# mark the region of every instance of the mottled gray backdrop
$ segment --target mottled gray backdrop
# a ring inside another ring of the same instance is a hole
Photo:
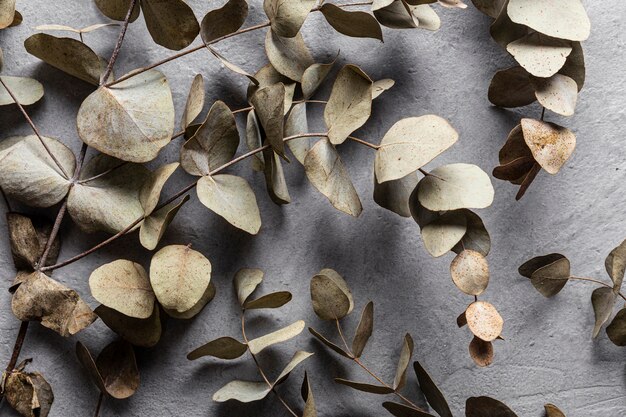
[[[593,288],[583,283],[571,283],[555,299],[545,300],[515,271],[526,258],[558,250],[570,257],[575,274],[606,279],[603,263],[608,252],[626,237],[624,186],[626,175],[623,129],[626,88],[624,81],[626,4],[618,0],[585,2],[592,22],[592,35],[584,45],[588,76],[574,117],[565,120],[548,113],[547,120],[564,123],[575,131],[579,146],[562,171],[554,177],[542,172],[521,202],[514,201],[517,187],[495,180],[496,197],[492,207],[480,212],[494,240],[490,260],[492,279],[484,298],[496,304],[506,320],[503,342],[496,342],[496,362],[487,369],[478,369],[468,357],[469,330],[456,328],[455,318],[471,300],[455,288],[447,272],[452,255],[433,260],[424,249],[415,223],[378,207],[372,200],[373,151],[349,142],[339,149],[365,206],[357,220],[335,210],[307,181],[298,163],[286,168],[293,203],[283,207],[275,206],[266,195],[263,177],[244,163],[233,170],[247,178],[256,190],[264,224],[256,238],[237,230],[199,204],[195,195],[177,216],[164,241],[169,244],[192,244],[212,261],[218,296],[196,319],[188,322],[170,321],[159,346],[140,352],[141,386],[136,395],[127,401],[106,401],[103,416],[286,416],[275,397],[252,405],[212,403],[211,395],[232,378],[257,378],[255,369],[247,359],[224,364],[208,359],[190,362],[184,356],[196,346],[222,335],[238,336],[239,314],[231,285],[232,275],[241,267],[261,267],[267,274],[262,290],[290,290],[295,299],[282,310],[258,313],[249,326],[254,334],[303,318],[310,325],[333,332],[312,313],[308,292],[309,277],[326,266],[343,274],[353,290],[359,311],[369,299],[375,301],[376,328],[364,360],[388,380],[392,379],[402,336],[408,330],[416,341],[415,357],[424,363],[447,396],[455,415],[462,415],[467,396],[490,395],[507,403],[522,416],[541,416],[544,402],[559,404],[569,417],[618,417],[626,415],[626,351],[611,344],[604,333],[592,342],[593,315],[589,297]],[[488,172],[497,164],[498,149],[521,116],[540,117],[538,104],[516,111],[497,110],[487,101],[487,90],[492,74],[512,61],[488,36],[489,19],[470,6],[466,11],[436,8],[443,20],[440,32],[384,30],[385,42],[349,38],[336,33],[315,13],[305,22],[304,35],[318,61],[327,62],[340,50],[340,63],[356,63],[374,78],[394,78],[397,86],[376,100],[370,122],[356,135],[376,143],[393,123],[404,117],[434,113],[449,119],[460,133],[460,142],[429,166],[453,162],[475,163]],[[17,1],[25,23],[0,33],[0,43],[5,54],[5,74],[36,77],[45,87],[45,99],[28,109],[44,135],[60,138],[76,151],[81,147],[74,122],[77,109],[92,87],[38,61],[24,51],[23,42],[39,24],[65,24],[80,27],[105,21],[91,0]],[[92,415],[98,394],[74,356],[74,344],[79,339],[96,352],[116,336],[100,322],[68,340],[34,323],[29,329],[22,357],[34,357],[32,368],[41,371],[52,385],[56,399],[51,415],[55,417]],[[316,353],[307,363],[321,416],[383,416],[382,398],[333,384],[332,378],[339,376],[368,381],[368,377],[350,363],[329,353],[305,332],[299,338],[260,356],[275,375],[296,347]],[[192,77],[200,71],[208,80],[207,101],[222,99],[233,108],[244,107],[247,80],[228,71],[203,50],[162,67],[172,87],[179,118]],[[55,278],[79,291],[93,308],[97,305],[88,290],[88,274],[99,265],[123,257],[148,265],[150,255],[132,235],[103,251],[54,273]],[[121,74],[173,54],[154,44],[140,18],[129,30],[115,73]],[[0,239],[0,269],[4,287],[0,293],[0,365],[6,365],[20,324],[11,314],[8,287],[14,273],[7,238]],[[263,33],[254,32],[218,45],[219,51],[252,73],[264,64]],[[62,260],[103,239],[104,235],[84,236],[67,219],[62,229]],[[0,136],[30,134],[29,128],[14,107],[0,110]],[[86,41],[103,56],[109,57],[118,34],[117,27],[86,35]],[[301,368],[281,390],[294,403],[302,375]],[[188,183],[190,178],[180,171],[165,189],[168,195]],[[180,138],[161,152],[162,161],[177,161]],[[223,2],[192,0],[197,17]],[[261,1],[253,1],[248,25],[263,21]],[[312,128],[320,129],[321,108],[311,107]],[[419,396],[412,372],[408,390],[411,397]],[[14,417],[5,402],[0,414]],[[317,95],[324,100],[329,94],[328,87]],[[358,310],[348,323],[354,326]]]

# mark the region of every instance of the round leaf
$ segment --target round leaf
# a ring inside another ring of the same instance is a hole
[[[528,71],[518,66],[496,72],[490,84],[488,92],[488,98],[491,103],[497,106],[508,108],[522,107],[532,103],[536,100],[535,91],[533,87],[530,83]]]
[[[104,322],[106,326],[133,345],[147,348],[155,346],[161,338],[162,330],[160,315],[160,310],[157,304],[154,306],[152,315],[146,319],[138,319],[129,317],[110,308],[100,305],[94,311],[99,318]]]
[[[571,42],[553,38],[535,32],[527,35],[519,39],[508,44],[506,48],[509,53],[516,59],[519,64],[531,74],[537,77],[550,77],[555,74],[562,68],[566,61],[567,56],[572,52]]]
[[[576,82],[568,76],[559,74],[555,74],[549,78],[541,78],[531,77],[531,82],[534,88],[537,99],[542,106],[558,114],[565,116],[570,116],[574,114],[575,109],[578,96],[578,88]]]
[[[191,44],[200,31],[200,27],[191,7],[186,4],[183,0],[142,0],[141,5],[148,30],[156,43],[169,49],[175,50],[179,50],[184,48]]]
[[[539,2],[532,0],[510,0],[507,9],[508,15],[512,21],[529,27],[539,32],[556,38],[565,39],[576,41],[582,41],[588,39],[590,32],[590,22],[586,12],[580,0],[554,0],[547,2]]]
[[[96,365],[101,375],[108,394],[114,398],[119,399],[124,399],[133,395],[139,386],[140,379],[133,347],[126,341],[119,340],[111,343],[104,348],[98,356],[96,360]]]
[[[477,337],[487,342],[490,342],[496,339],[502,332],[504,321],[494,306],[488,302],[482,301],[478,301],[471,304],[466,311],[466,317],[468,326],[473,334]]]
[[[44,95],[43,85],[34,79],[24,77],[2,76],[0,78],[21,105],[25,106],[33,104],[39,101]],[[15,102],[13,98],[5,88],[4,85],[0,84],[0,106],[15,104]],[[2,66],[1,57],[0,57],[0,70]]]
[[[463,292],[469,295],[479,295],[485,290],[489,282],[489,268],[486,258],[480,253],[473,250],[464,250],[455,257],[450,266],[450,270],[453,282]]]
[[[330,269],[324,269],[312,278],[310,286],[311,297],[315,313],[323,320],[330,320],[341,319],[350,313],[354,307],[354,303],[352,295],[345,280],[335,271]]]
[[[494,351],[492,342],[487,342],[475,336],[472,340],[469,345],[469,352],[470,356],[475,363],[480,367],[485,367],[490,365],[493,363]]]
[[[371,14],[360,11],[347,11],[333,4],[326,3],[319,9],[330,25],[338,32],[351,37],[373,38],[382,41],[383,37],[382,31],[380,26],[376,19]]]

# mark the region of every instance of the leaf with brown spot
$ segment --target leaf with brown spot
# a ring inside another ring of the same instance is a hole
[[[473,334],[486,342],[490,342],[496,339],[502,332],[504,321],[494,306],[488,302],[482,301],[478,301],[471,304],[467,309],[465,314],[467,319],[468,326]]]
[[[521,122],[522,129],[525,141],[532,153],[534,158],[544,170],[551,174],[556,174],[570,157],[574,150],[576,145],[576,136],[568,129],[553,123],[537,120],[523,118]]]
[[[543,78],[531,77],[531,82],[535,90],[535,94],[540,104],[547,109],[563,116],[570,116],[574,114],[578,95],[578,88],[576,82],[569,77],[561,74],[555,74],[548,78]]]
[[[506,47],[507,51],[514,57],[521,66],[534,76],[546,78],[554,75],[562,68],[572,50],[571,42],[546,36],[540,33],[534,32],[510,43]]]
[[[12,370],[7,374],[3,386],[3,393],[11,407],[21,415],[25,417],[48,417],[54,398],[51,386],[40,373],[36,372],[32,373],[21,370]]]
[[[511,20],[519,24],[527,26],[541,33],[558,38],[576,41],[584,41],[589,37],[590,31],[590,22],[586,12],[580,0],[554,0],[547,2],[536,2],[532,0],[510,0],[506,11]]]
[[[469,295],[480,295],[486,288],[489,282],[489,269],[487,261],[481,253],[468,249],[459,253],[453,260],[450,266],[450,272],[454,283],[461,291]]]

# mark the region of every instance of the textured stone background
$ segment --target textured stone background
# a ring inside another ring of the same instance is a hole
[[[433,260],[423,249],[416,224],[378,207],[372,202],[373,152],[350,142],[339,149],[363,200],[364,212],[357,220],[338,212],[307,182],[300,165],[286,167],[293,204],[277,208],[266,195],[263,178],[245,163],[233,170],[249,179],[257,192],[263,220],[262,232],[255,238],[240,232],[201,206],[194,194],[170,228],[164,243],[191,244],[212,260],[218,296],[194,321],[170,322],[159,346],[139,353],[142,383],[138,393],[128,401],[106,401],[103,416],[277,416],[286,414],[273,397],[250,406],[212,403],[211,394],[233,378],[257,378],[249,360],[238,360],[224,365],[210,359],[188,362],[184,355],[205,341],[224,335],[238,336],[238,311],[231,287],[232,275],[241,267],[258,267],[267,271],[262,291],[290,289],[295,299],[280,311],[255,313],[250,326],[253,333],[288,324],[296,318],[332,333],[312,312],[308,292],[309,277],[325,266],[343,273],[354,293],[358,310],[370,299],[376,304],[376,328],[364,360],[388,380],[392,379],[403,333],[409,331],[416,340],[415,358],[422,361],[448,397],[455,415],[462,415],[467,396],[490,395],[506,402],[521,416],[541,416],[544,402],[559,404],[569,417],[626,416],[625,350],[610,344],[604,333],[594,342],[590,338],[594,318],[589,298],[593,288],[583,283],[571,283],[553,300],[543,299],[515,269],[531,256],[559,250],[571,258],[573,271],[578,275],[606,278],[602,261],[609,251],[626,237],[623,185],[626,180],[623,137],[626,56],[622,52],[626,39],[620,27],[626,18],[626,7],[622,1],[612,0],[601,3],[586,2],[593,26],[591,38],[584,44],[588,76],[575,116],[565,121],[548,113],[547,120],[564,123],[576,132],[579,146],[565,168],[555,177],[541,173],[523,200],[515,203],[516,187],[495,181],[496,198],[492,207],[480,212],[492,235],[491,284],[484,298],[496,304],[506,320],[505,341],[496,343],[496,362],[487,369],[476,368],[467,355],[470,332],[456,328],[455,318],[471,300],[454,287],[447,271],[451,256]],[[395,78],[396,86],[375,102],[373,119],[355,135],[377,143],[394,122],[404,117],[433,113],[444,116],[460,131],[460,142],[430,166],[459,161],[477,164],[489,173],[497,163],[497,152],[507,134],[521,116],[539,117],[537,104],[514,112],[493,108],[486,99],[488,83],[495,70],[508,66],[511,60],[488,36],[489,20],[470,6],[466,11],[438,9],[444,23],[440,32],[384,30],[385,43],[352,39],[336,34],[317,14],[309,17],[303,32],[318,61],[327,61],[341,49],[341,63],[357,63],[374,78]],[[44,134],[61,139],[76,151],[81,146],[75,130],[75,113],[91,87],[27,55],[21,44],[37,24],[67,24],[80,27],[106,20],[89,0],[17,1],[25,23],[0,33],[0,41],[6,57],[5,74],[34,76],[45,85],[46,99],[28,110]],[[74,356],[74,343],[80,339],[96,352],[115,337],[100,321],[76,337],[64,339],[36,324],[30,326],[22,358],[35,357],[32,368],[43,372],[55,390],[54,416],[83,416],[92,414],[98,395]],[[382,416],[381,398],[335,385],[331,377],[339,376],[368,381],[367,375],[322,348],[306,332],[292,342],[262,355],[262,361],[276,373],[296,347],[317,353],[307,362],[321,416]],[[244,107],[246,80],[227,71],[207,53],[200,52],[163,66],[173,89],[179,116],[193,75],[200,71],[208,80],[207,102],[220,98],[233,108]],[[93,268],[123,256],[147,265],[150,254],[140,247],[134,234],[114,246],[54,273],[56,278],[79,291],[94,308],[97,304],[89,295],[87,279]],[[115,72],[120,74],[173,54],[153,44],[141,19],[131,26]],[[262,33],[256,32],[219,45],[219,50],[252,73],[264,63]],[[0,364],[7,363],[19,325],[10,312],[10,294],[0,291]],[[66,220],[63,232],[63,259],[103,239],[103,235],[84,236]],[[1,137],[31,133],[16,109],[4,107],[0,114]],[[119,30],[114,28],[86,35],[86,41],[105,57],[109,57]],[[0,241],[0,271],[6,288],[14,274],[6,238]],[[281,390],[294,403],[302,374],[301,368]],[[161,160],[176,161],[180,139],[164,149]],[[192,0],[199,17],[220,1]],[[263,19],[260,1],[253,1],[249,24],[259,23]],[[180,171],[167,187],[167,195],[190,180]],[[320,130],[320,107],[311,107],[312,128]],[[408,393],[416,399],[415,377],[411,374]],[[3,403],[0,415],[16,415]],[[328,87],[317,96],[327,98]],[[354,327],[358,311],[348,323]]]

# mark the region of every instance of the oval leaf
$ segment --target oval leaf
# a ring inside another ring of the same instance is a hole
[[[473,334],[483,340],[489,342],[495,340],[502,332],[504,321],[493,305],[484,301],[478,301],[471,304],[466,311],[466,317],[468,326]]]
[[[349,288],[345,281],[336,271],[329,269],[324,269],[311,279],[310,288],[311,298],[315,313],[323,320],[337,320],[343,318],[351,312],[354,306],[353,298]]]
[[[252,354],[257,354],[268,347],[291,339],[301,333],[305,325],[304,321],[300,320],[281,329],[252,340],[247,343]]]
[[[243,355],[248,349],[247,345],[242,343],[235,339],[228,337],[222,337],[209,342],[186,355],[188,360],[194,360],[206,356],[210,356],[222,359],[235,359]]]
[[[487,261],[483,255],[478,252],[471,250],[464,250],[455,257],[450,266],[450,272],[454,283],[461,291],[469,295],[480,295],[486,288],[489,282],[489,269]]]

